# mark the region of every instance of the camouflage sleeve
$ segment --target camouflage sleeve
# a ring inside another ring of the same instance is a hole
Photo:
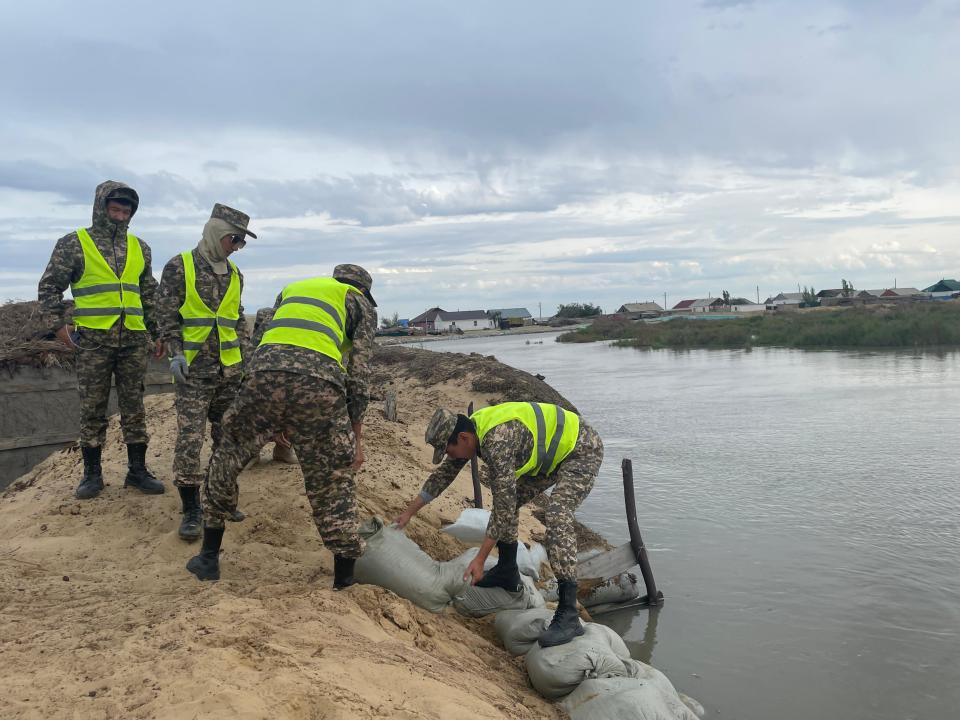
[[[152,272],[152,252],[149,246],[141,240],[141,245],[145,263],[143,272],[140,278],[141,299],[144,315],[144,322],[150,335],[154,340],[159,339],[160,333],[157,318],[157,297],[158,283]]]
[[[84,268],[82,249],[75,233],[70,233],[57,241],[47,266],[38,284],[38,299],[45,325],[57,329],[65,324],[66,307],[63,301],[63,294],[72,282],[76,282],[81,276]]]
[[[243,273],[238,270],[238,274],[241,300],[239,308],[239,317],[236,330],[241,349],[241,354],[245,362],[253,349],[250,345],[250,334],[245,315],[245,311],[242,302],[244,283]]]
[[[520,422],[507,422],[495,427],[484,437],[481,448],[485,464],[489,467],[489,475],[493,504],[492,510],[486,533],[489,538],[505,542],[512,542],[516,540],[518,527],[517,496],[517,483],[515,461],[517,449],[523,439],[519,433],[526,430]]]
[[[185,293],[185,280],[183,262],[179,254],[171,258],[165,266],[162,273],[157,302],[157,320],[159,328],[160,339],[167,343],[168,353],[171,357],[183,353],[179,308],[183,305]]]
[[[423,485],[419,495],[427,504],[441,494],[453,481],[468,461],[464,459],[452,459],[445,456],[439,466],[432,472]]]
[[[272,319],[274,314],[279,307],[282,301],[282,293],[276,297],[275,305],[271,308],[263,308],[259,309],[256,315],[254,328],[251,339],[250,346],[254,352],[259,345]]]
[[[347,366],[346,388],[348,411],[352,423],[361,422],[369,401],[369,388],[370,366],[374,348],[374,339],[376,328],[376,312],[365,298],[351,292],[347,296],[347,336],[353,341]]]

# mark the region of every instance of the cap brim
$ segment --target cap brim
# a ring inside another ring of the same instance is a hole
[[[255,239],[257,239],[257,235],[254,233],[246,229],[243,229],[244,233],[249,236]]]
[[[369,290],[363,290],[363,294],[366,298],[372,305],[372,306],[377,307],[378,305]],[[435,460],[436,463],[440,461]]]
[[[446,451],[442,448],[434,448],[433,463],[438,464],[440,463]]]

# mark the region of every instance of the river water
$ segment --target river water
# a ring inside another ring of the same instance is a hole
[[[627,541],[620,463],[626,456],[633,460],[640,525],[657,582],[666,599],[662,610],[626,610],[600,618],[623,635],[635,657],[649,661],[707,708],[707,717],[743,720],[898,720],[960,717],[960,446],[960,354],[815,352],[775,349],[744,351],[654,351],[556,343],[552,334],[477,338],[422,344],[434,351],[478,352],[545,378],[572,402],[605,439],[605,461],[595,487],[577,517],[616,545]]]

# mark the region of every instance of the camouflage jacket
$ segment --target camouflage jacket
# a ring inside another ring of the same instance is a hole
[[[178,254],[169,260],[162,272],[157,309],[157,319],[160,337],[167,345],[169,357],[183,353],[180,308],[185,300],[185,273],[182,255]],[[192,253],[196,277],[196,288],[199,296],[210,310],[216,311],[229,285],[231,274],[217,275],[195,247]],[[202,350],[195,356],[189,367],[191,376],[204,377],[217,376],[222,370],[224,377],[242,374],[243,363],[222,367],[220,362],[218,334],[214,328],[209,335]],[[249,350],[249,334],[242,304],[239,310],[240,316],[236,329],[243,356],[247,357]],[[238,270],[241,295],[243,290],[243,275]]]
[[[500,487],[518,482],[515,476],[516,470],[522,467],[529,459],[534,447],[533,435],[520,421],[514,420],[497,425],[486,434],[479,446],[479,457],[484,463],[483,471],[490,488]],[[425,482],[420,493],[422,499],[429,502],[442,493],[453,481],[468,461],[445,457],[441,463]]]
[[[66,307],[63,300],[63,292],[82,277],[85,266],[83,250],[75,230],[59,239],[38,285],[38,297],[45,323],[52,329],[58,329],[66,323]],[[82,329],[82,333],[90,343],[114,347],[127,346],[146,343],[148,339],[158,337],[155,306],[156,300],[157,282],[152,273],[152,255],[150,247],[140,238],[145,266],[140,278],[141,300],[147,332],[127,329],[120,320],[107,330]],[[115,191],[126,191],[135,198],[135,191],[122,183],[108,181],[97,186],[93,211],[93,224],[87,230],[96,246],[108,264],[118,276],[122,274],[127,258],[127,223],[113,223],[106,214],[106,198]]]
[[[346,311],[345,335],[352,341],[352,350],[343,358],[346,374],[332,358],[309,349],[288,345],[276,344],[258,345],[273,315],[282,301],[282,295],[278,295],[272,311],[258,311],[257,324],[251,344],[255,349],[249,365],[250,372],[268,370],[290,372],[308,375],[322,379],[344,389],[351,423],[362,422],[369,400],[370,363],[373,353],[377,318],[375,308],[360,293],[347,293],[345,301]]]

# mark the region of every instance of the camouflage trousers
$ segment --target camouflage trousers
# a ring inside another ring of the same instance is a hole
[[[343,390],[323,380],[305,375],[276,371],[255,371],[245,378],[236,400],[227,411],[222,421],[222,438],[211,460],[203,490],[204,521],[207,527],[223,527],[226,517],[237,508],[239,490],[237,478],[243,467],[259,450],[267,439],[277,432],[283,432],[291,442],[299,459],[314,520],[324,545],[333,553],[355,559],[363,553],[364,544],[359,535],[354,473],[350,466],[354,459],[355,441]]]
[[[112,378],[115,382],[123,436],[125,444],[144,443],[148,441],[143,400],[145,375],[147,368],[148,350],[146,344],[139,344],[117,347],[94,345],[80,336],[77,360],[77,371],[81,418],[79,445],[91,447],[101,446],[105,443],[108,405]]]
[[[200,487],[205,479],[200,467],[200,457],[205,437],[206,425],[209,420],[214,452],[219,445],[222,435],[221,423],[225,412],[237,396],[242,375],[237,373],[231,376],[188,377],[186,382],[175,384],[175,398],[178,432],[173,467],[175,477],[174,485],[178,487]]]
[[[545,513],[545,544],[551,566],[558,580],[576,580],[577,544],[574,520],[575,512],[592,489],[603,459],[603,443],[597,432],[581,418],[579,435],[573,451],[559,464],[551,475],[524,476],[516,480],[516,503],[509,503],[513,493],[504,493],[493,482],[492,489],[494,509],[491,524],[494,516],[499,519],[499,524],[488,528],[487,534],[500,541],[513,542],[517,540],[519,508],[543,492],[552,487]]]

